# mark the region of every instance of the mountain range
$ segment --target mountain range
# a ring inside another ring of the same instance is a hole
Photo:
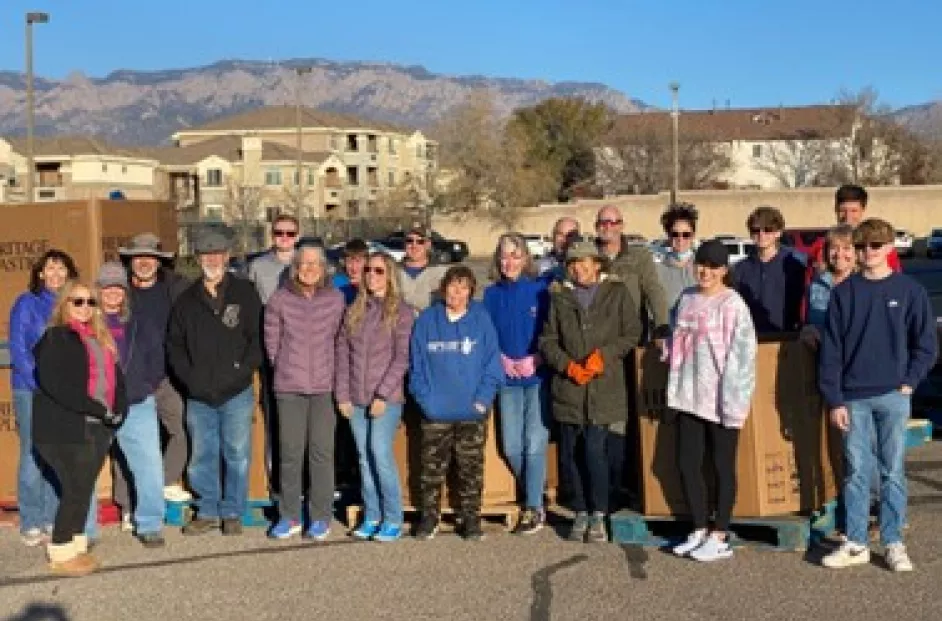
[[[199,125],[212,119],[264,105],[294,104],[299,87],[303,105],[416,128],[428,128],[476,89],[492,90],[498,110],[508,115],[516,107],[532,105],[548,98],[576,96],[605,103],[617,111],[628,112],[646,108],[645,104],[603,84],[576,82],[549,83],[544,81],[476,76],[450,76],[431,73],[422,67],[380,63],[341,62],[319,59],[297,59],[278,63],[246,60],[227,60],[201,67],[155,71],[118,70],[100,79],[75,72],[61,80],[35,77],[36,103],[36,135],[69,134],[93,135],[121,145],[153,145],[167,143],[173,131]],[[22,73],[0,70],[0,135],[24,135],[26,123],[26,79]],[[300,77],[296,69],[302,67],[311,69]]]

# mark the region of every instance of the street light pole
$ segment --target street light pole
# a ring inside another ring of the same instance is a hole
[[[672,144],[673,172],[671,198],[671,204],[676,203],[678,199],[679,187],[679,112],[678,99],[679,83],[675,81],[668,84],[672,94],[672,109],[671,113],[672,121]]]
[[[50,20],[48,13],[38,12],[27,12],[26,17],[26,32],[25,43],[27,91],[27,144],[26,151],[27,165],[26,188],[26,203],[35,201],[34,188],[35,175],[34,152],[34,99],[33,64],[32,23],[46,23]]]
[[[303,217],[304,181],[302,173],[302,130],[301,107],[301,93],[302,75],[310,72],[312,67],[296,67],[295,71],[297,75],[295,99],[296,117],[296,129],[297,133],[296,138],[297,162],[296,160],[297,194],[296,215],[299,219]]]

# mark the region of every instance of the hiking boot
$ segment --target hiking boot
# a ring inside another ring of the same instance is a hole
[[[573,521],[568,539],[570,541],[583,543],[585,541],[589,526],[589,515],[585,512],[577,512]]]
[[[165,540],[161,532],[154,532],[152,533],[144,533],[138,535],[138,539],[143,547],[151,549],[161,548],[165,546]]]
[[[98,561],[86,553],[78,553],[75,541],[64,544],[47,544],[47,553],[49,560],[49,569],[51,573],[62,576],[79,577],[94,573],[99,567]]]
[[[528,509],[523,512],[517,525],[513,531],[513,534],[524,535],[528,535],[537,533],[542,529],[545,523],[545,514],[542,509],[535,508],[533,509]]]
[[[437,533],[439,528],[439,521],[437,515],[426,514],[422,519],[415,532],[414,537],[421,541],[427,541],[433,539]]]
[[[914,568],[905,547],[903,543],[895,543],[886,546],[885,555],[885,560],[889,568],[895,572],[912,572]]]
[[[870,558],[870,550],[865,546],[848,541],[841,545],[838,549],[823,557],[821,562],[824,567],[836,569],[840,569],[858,565],[862,565],[869,564]]]
[[[188,536],[193,536],[202,535],[218,528],[220,524],[216,518],[195,518],[183,527],[182,534]]]
[[[226,518],[222,520],[222,534],[225,536],[239,536],[243,534],[243,529],[242,520],[239,518]]]
[[[480,518],[474,517],[476,518],[467,518],[462,521],[461,533],[461,537],[467,541],[480,541],[485,537],[481,525]]]
[[[605,515],[600,512],[595,512],[589,517],[588,531],[586,537],[587,543],[604,543],[608,542],[608,535],[605,523]]]

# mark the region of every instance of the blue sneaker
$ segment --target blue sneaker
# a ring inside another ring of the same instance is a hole
[[[379,542],[392,542],[398,540],[402,535],[402,526],[399,524],[391,524],[384,522],[377,533],[374,535],[373,540]]]
[[[325,540],[328,536],[330,531],[330,525],[328,521],[324,520],[318,520],[312,522],[304,534],[305,538],[321,541]]]
[[[371,540],[380,530],[380,523],[375,521],[364,521],[359,527],[350,534],[355,538],[362,540]]]
[[[269,537],[276,539],[287,539],[302,533],[302,525],[296,520],[281,519],[272,527],[269,533]]]

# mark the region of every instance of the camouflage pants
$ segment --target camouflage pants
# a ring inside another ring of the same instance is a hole
[[[439,517],[441,492],[453,456],[457,466],[454,489],[457,498],[459,515],[463,519],[475,519],[479,516],[482,498],[484,467],[484,447],[486,435],[486,421],[445,423],[422,421],[422,427],[420,484],[421,488],[422,507],[423,515]]]

